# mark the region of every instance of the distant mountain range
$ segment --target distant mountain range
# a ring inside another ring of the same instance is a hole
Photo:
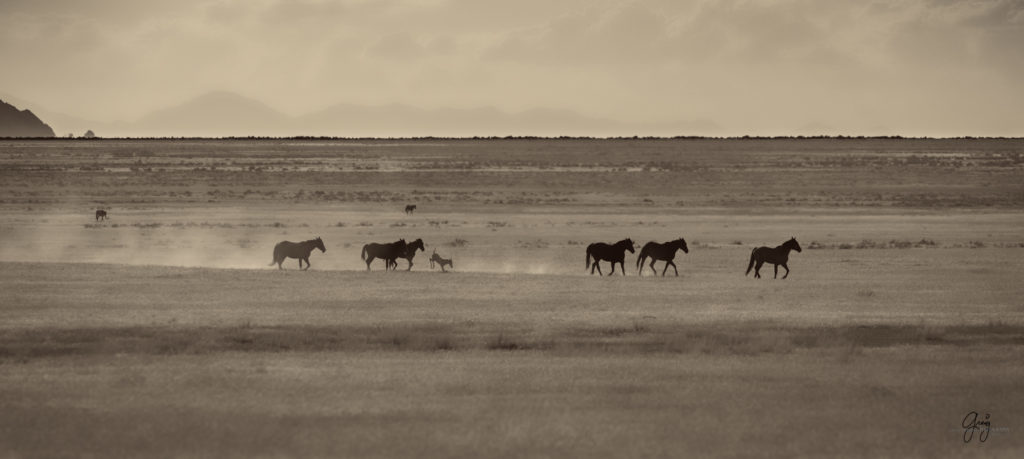
[[[20,110],[12,104],[0,100],[0,137],[55,137],[53,129],[42,121],[28,109]]]
[[[426,109],[397,104],[377,106],[338,104],[316,112],[294,117],[280,112],[262,102],[233,93],[220,91],[205,94],[179,105],[154,111],[133,122],[97,122],[33,107],[41,117],[52,123],[58,132],[68,132],[80,135],[91,128],[100,137],[213,137],[236,136],[331,136],[354,137],[478,136],[532,135],[537,136],[604,136],[713,134],[719,131],[719,125],[707,120],[672,123],[635,123],[585,116],[570,110],[534,109],[516,113],[508,113],[492,107]]]

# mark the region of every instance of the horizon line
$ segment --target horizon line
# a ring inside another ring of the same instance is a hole
[[[384,137],[366,136],[361,137],[341,136],[317,136],[313,135],[287,136],[135,136],[111,137],[56,136],[50,137],[8,137],[0,136],[0,140],[74,140],[91,141],[114,140],[247,140],[340,140],[344,141],[389,140],[1024,140],[1024,136],[913,136],[891,135],[823,135],[777,135],[773,136],[759,135],[717,136],[693,135],[661,136],[545,136],[523,135],[491,136],[393,136]]]

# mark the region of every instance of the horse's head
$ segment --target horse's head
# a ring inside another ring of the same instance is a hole
[[[787,241],[784,245],[795,251],[799,252],[803,252],[801,247],[795,238],[796,237],[791,237],[791,239]]]
[[[634,249],[635,243],[630,239],[629,238],[622,240],[619,244],[623,245],[625,248],[627,250],[631,253],[635,253],[635,247]]]
[[[688,253],[688,248],[685,239],[681,237],[677,241],[673,241],[679,249],[683,250],[684,253]]]
[[[414,251],[418,249],[421,251],[425,251],[424,242],[420,239],[418,238],[410,244],[407,246],[410,248]]]
[[[324,254],[326,251],[325,245],[320,237],[318,237],[314,240],[316,244],[316,246],[315,247],[320,249]]]

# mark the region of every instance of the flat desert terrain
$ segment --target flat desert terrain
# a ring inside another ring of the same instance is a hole
[[[0,457],[652,457],[707,456],[1022,457],[1024,448],[1024,141],[996,139],[752,139],[82,140],[0,141]],[[690,252],[675,255],[679,273],[637,275],[636,254],[626,253],[626,276],[596,276],[585,269],[587,244],[631,238],[636,244],[684,237]],[[359,253],[364,243],[422,239],[426,249],[391,273],[377,259],[368,273]],[[761,280],[745,274],[752,248],[779,245],[794,236],[803,248],[790,254],[788,279],[773,279],[772,265],[763,266]],[[327,252],[313,251],[308,272],[290,258],[281,271],[270,265],[274,244],[322,237]],[[447,274],[427,263],[433,251],[455,262]],[[95,210],[107,209],[110,219],[96,221]]]

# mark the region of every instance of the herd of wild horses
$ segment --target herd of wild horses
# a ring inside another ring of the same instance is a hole
[[[361,257],[369,270],[373,261],[378,258],[385,261],[385,271],[398,269],[398,259],[405,259],[408,263],[407,271],[413,268],[413,259],[418,251],[425,251],[424,242],[420,238],[408,244],[404,239],[389,243],[372,243],[362,246]],[[600,261],[608,261],[611,265],[609,276],[614,275],[616,263],[620,266],[621,275],[625,275],[625,252],[635,253],[635,243],[627,238],[612,244],[598,242],[588,245],[586,249],[586,267],[593,275],[595,270],[601,275]],[[674,262],[675,254],[680,250],[688,254],[687,242],[682,238],[664,243],[649,242],[642,247],[636,261],[637,275],[643,275],[645,261],[650,260],[649,268],[656,274],[655,262],[660,261],[666,262],[661,273],[664,277],[670,265],[678,277],[678,270]],[[745,276],[753,269],[755,273],[754,278],[760,278],[760,269],[765,263],[774,264],[775,279],[780,265],[786,270],[783,279],[787,278],[790,271],[787,265],[790,251],[794,250],[798,252],[803,251],[795,238],[791,239],[776,247],[758,247],[752,250]],[[315,248],[325,253],[326,249],[322,239],[318,238],[299,243],[283,241],[275,245],[271,265],[277,264],[280,270],[286,258],[294,258],[299,260],[299,269],[306,270],[310,268],[309,256]],[[432,269],[437,264],[446,273],[445,266],[454,269],[452,258],[444,259],[435,250],[429,260]],[[96,220],[107,220],[107,212],[103,210],[96,210]],[[410,214],[417,208],[414,204],[405,207],[405,213]]]
[[[379,258],[385,261],[385,270],[395,270],[398,266],[397,259],[407,259],[408,265],[407,270],[411,270],[416,251],[426,251],[422,239],[417,239],[409,244],[403,239],[390,243],[372,243],[362,246],[361,257],[369,271],[374,260]],[[620,265],[622,275],[625,275],[625,252],[635,253],[633,240],[625,239],[614,244],[598,243],[590,244],[586,250],[586,269],[590,269],[591,275],[596,270],[599,275],[603,275],[599,263],[603,261],[610,262],[612,269],[609,276],[614,274],[616,264]],[[651,269],[656,274],[655,261],[665,261],[661,276],[665,276],[668,266],[672,267],[677,277],[678,271],[674,262],[675,253],[680,250],[688,254],[687,242],[682,238],[664,243],[649,242],[642,247],[636,261],[637,273],[642,276],[645,262],[649,259]],[[794,237],[776,247],[759,247],[752,250],[746,274],[754,268],[756,279],[761,277],[759,271],[764,263],[774,264],[777,279],[779,265],[786,270],[783,279],[787,278],[790,271],[787,264],[790,251],[795,250],[800,253],[802,249]],[[272,265],[277,264],[281,270],[284,258],[298,258],[300,270],[310,268],[309,257],[314,248],[326,251],[322,238],[318,238],[298,243],[283,241],[274,246]],[[453,268],[452,260],[441,258],[434,249],[430,262],[432,269],[437,262],[443,271],[445,266]],[[302,268],[303,262],[307,265]]]

